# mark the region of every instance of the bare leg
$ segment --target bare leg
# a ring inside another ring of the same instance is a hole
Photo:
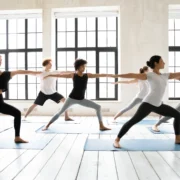
[[[27,117],[33,110],[37,105],[38,104],[32,104],[34,105],[30,106],[26,113],[24,117],[27,118]]]

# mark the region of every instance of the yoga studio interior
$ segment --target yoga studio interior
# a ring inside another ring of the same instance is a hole
[[[180,0],[0,0],[0,180],[180,180],[180,31]]]

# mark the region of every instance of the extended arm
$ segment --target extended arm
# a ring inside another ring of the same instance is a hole
[[[135,80],[123,81],[118,81],[112,84],[120,84],[118,83],[123,84],[131,84],[139,82],[138,81],[138,79],[133,79]]]
[[[11,77],[15,76],[16,75],[37,75],[43,73],[40,71],[34,71],[22,70],[19,70],[15,71],[11,71]]]
[[[129,78],[142,80],[146,80],[147,79],[147,75],[145,74],[139,74],[133,73],[129,73],[127,74],[121,74],[113,75],[110,77],[119,78],[117,77],[124,78]]]
[[[94,78],[107,77],[112,77],[114,75],[112,74],[94,74],[88,73],[88,78]]]

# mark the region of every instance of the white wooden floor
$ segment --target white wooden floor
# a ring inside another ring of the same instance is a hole
[[[28,122],[30,123],[22,123],[22,137],[27,139],[32,138],[46,138],[50,137],[54,139],[42,150],[29,150],[23,149],[19,150],[13,149],[0,149],[0,180],[9,180],[13,179],[18,180],[75,180],[154,180],[158,179],[167,180],[180,180],[180,152],[132,152],[123,152],[83,151],[84,144],[87,138],[114,139],[116,135],[97,135],[79,134],[81,135],[73,134],[37,134],[33,132],[41,125],[43,121],[45,125],[49,118],[50,117],[29,117]],[[141,126],[135,125],[124,138],[131,139],[141,138],[150,139],[170,139],[175,137],[172,135],[165,135],[153,134]],[[5,131],[4,130],[13,126],[12,118],[0,116],[0,137],[8,134],[8,136],[13,138],[14,133],[13,129]],[[74,117],[74,119],[78,120],[82,126],[94,126],[98,128],[97,120],[96,117]],[[63,117],[58,122],[63,123]],[[105,120],[111,117],[104,117]]]

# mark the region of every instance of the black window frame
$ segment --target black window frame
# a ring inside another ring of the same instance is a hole
[[[55,54],[56,60],[55,58],[56,64],[56,70],[58,67],[58,52],[63,51],[74,51],[75,53],[75,57],[74,57],[76,60],[78,53],[78,51],[95,51],[96,53],[96,73],[99,73],[99,52],[114,52],[115,54],[115,74],[118,74],[118,17],[116,17],[116,47],[98,47],[98,17],[96,17],[95,20],[95,34],[96,38],[95,47],[78,47],[78,21],[77,19],[79,18],[75,18],[75,47],[70,47],[58,48],[58,18],[55,19]],[[100,83],[99,82],[99,78],[96,78],[96,99],[92,99],[92,100],[101,101],[114,100],[118,100],[118,86],[115,86],[115,98],[100,98],[99,93],[99,87]],[[116,82],[118,79],[119,78],[115,78]],[[87,23],[87,21],[85,22]],[[86,25],[87,28],[87,24]]]
[[[0,49],[0,54],[5,54],[5,71],[8,71],[9,69],[8,65],[9,63],[9,53],[21,53],[21,52],[25,53],[25,70],[28,70],[28,53],[31,52],[42,52],[42,49],[44,48],[28,48],[28,19],[25,19],[25,48],[21,49],[9,49],[8,47],[9,37],[8,33],[9,35],[9,26],[8,19],[6,19],[6,49]],[[4,99],[7,100],[35,100],[33,99],[29,99],[28,96],[28,94],[31,92],[28,92],[28,78],[29,77],[25,76],[25,99],[9,99],[9,89],[6,93],[5,91]]]

